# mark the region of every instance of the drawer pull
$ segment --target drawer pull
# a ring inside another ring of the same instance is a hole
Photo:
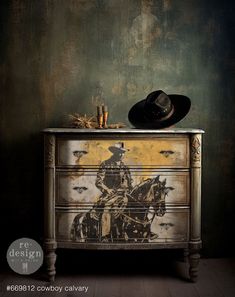
[[[162,223],[158,225],[162,226],[160,227],[163,228],[166,230],[170,229],[169,228],[174,226],[174,224],[172,223]]]
[[[76,187],[72,188],[80,194],[84,192],[82,191],[86,191],[88,188],[84,186],[85,187],[81,187],[77,186]]]
[[[161,154],[165,157],[167,158],[171,155],[174,154],[174,151],[168,150],[164,150],[160,151],[160,153]]]
[[[76,158],[77,156],[77,161],[79,161],[82,156],[88,153],[87,151],[83,150],[80,151],[78,150],[74,151],[73,150],[73,154]]]

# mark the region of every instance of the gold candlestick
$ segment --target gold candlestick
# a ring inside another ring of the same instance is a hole
[[[98,128],[103,128],[103,119],[102,106],[97,106],[97,116]]]
[[[104,105],[102,106],[103,118],[103,128],[106,128],[107,130],[108,126],[107,124],[108,118],[108,109],[106,105]]]

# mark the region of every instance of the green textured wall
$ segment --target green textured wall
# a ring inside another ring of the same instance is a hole
[[[161,89],[168,93],[184,94],[191,98],[192,108],[187,117],[177,126],[200,128],[205,129],[202,210],[203,251],[205,255],[229,255],[232,251],[229,237],[235,226],[234,217],[235,206],[234,193],[235,176],[234,157],[235,140],[234,125],[234,48],[232,42],[234,30],[232,1],[164,0],[39,0],[10,0],[0,2],[1,27],[0,54],[0,87],[1,170],[3,174],[1,190],[1,226],[6,226],[2,232],[6,245],[17,238],[24,236],[32,237],[40,240],[42,236],[43,189],[42,138],[40,130],[46,127],[58,127],[68,124],[68,114],[75,112],[93,114],[97,103],[106,103],[109,107],[111,122],[121,121],[129,125],[127,115],[129,108],[153,90]]]

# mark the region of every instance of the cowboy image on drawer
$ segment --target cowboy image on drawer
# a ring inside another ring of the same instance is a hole
[[[174,147],[167,141],[167,146],[164,147],[164,140],[145,142],[143,146],[156,149],[156,155],[148,155],[144,158],[139,154],[144,150],[139,150],[140,143],[135,140],[112,141],[110,146],[110,142],[93,140],[87,141],[79,141],[79,148],[76,147],[77,142],[70,141],[69,145],[71,152],[70,156],[64,155],[63,151],[68,149],[68,142],[59,144],[58,163],[64,165],[75,165],[78,170],[68,173],[59,172],[56,179],[58,185],[57,204],[69,204],[75,206],[71,209],[64,211],[57,210],[57,220],[56,227],[58,239],[65,241],[114,243],[123,242],[169,242],[174,240],[181,241],[187,240],[188,234],[188,210],[172,211],[165,206],[174,204],[183,205],[188,203],[188,195],[185,191],[188,186],[189,179],[188,172],[175,172],[161,171],[151,168],[153,164],[165,167],[176,166],[187,167],[187,138],[174,140]]]

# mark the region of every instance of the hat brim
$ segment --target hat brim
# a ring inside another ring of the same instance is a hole
[[[126,153],[124,152],[128,151],[128,149],[122,148],[118,148],[114,146],[112,146],[108,148],[111,152],[115,154],[116,153]]]
[[[134,127],[139,128],[147,128],[151,129],[152,128],[157,129],[169,127],[175,124],[181,120],[186,116],[189,111],[191,106],[191,102],[189,98],[183,95],[177,95],[171,94],[173,95],[168,95],[174,107],[174,110],[172,114],[169,118],[160,121],[156,119],[152,119],[145,111],[145,105],[146,99],[144,99],[136,103],[130,110],[128,114],[128,118],[130,122]]]

